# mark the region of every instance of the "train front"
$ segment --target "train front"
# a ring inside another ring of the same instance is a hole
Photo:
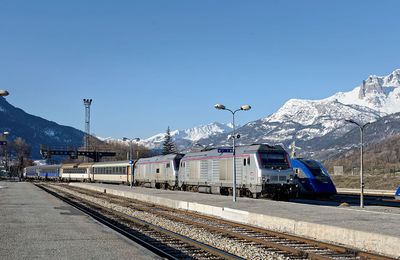
[[[315,160],[309,159],[295,158],[297,159],[292,159],[292,165],[295,170],[296,175],[295,181],[299,184],[300,190],[300,195],[309,195],[328,196],[336,194],[336,190],[335,186],[326,170],[322,165],[322,164]]]
[[[396,200],[400,200],[400,186],[399,186],[396,191],[395,194],[395,198]]]
[[[271,197],[275,199],[288,199],[296,196],[297,190],[296,185],[294,182],[294,174],[290,164],[289,156],[285,150],[280,146],[261,145],[257,153],[259,168],[261,172],[262,194]]]

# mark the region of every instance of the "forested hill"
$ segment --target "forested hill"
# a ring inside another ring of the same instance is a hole
[[[68,126],[60,125],[54,122],[29,114],[7,102],[5,98],[0,97],[0,132],[8,131],[9,133],[8,140],[11,141],[19,137],[25,140],[30,145],[32,150],[31,155],[33,159],[41,158],[39,151],[40,149],[40,144],[51,146],[82,146],[83,140],[84,132]]]
[[[364,148],[364,168],[366,173],[376,174],[381,173],[391,173],[400,172],[400,134],[394,135],[371,144]],[[325,165],[331,173],[334,166],[344,166],[345,173],[350,173],[356,169],[357,174],[360,166],[360,149],[358,147],[350,150],[350,151],[343,153],[337,157],[325,161]]]

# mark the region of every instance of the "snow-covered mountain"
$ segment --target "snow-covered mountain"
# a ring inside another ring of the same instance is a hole
[[[303,147],[303,153],[318,158],[320,154],[328,155],[322,151],[317,150],[321,148],[327,149],[326,145],[341,137],[355,126],[343,121],[346,119],[352,119],[361,123],[374,122],[383,116],[398,112],[400,112],[400,68],[387,76],[370,76],[360,85],[348,92],[339,92],[330,97],[320,100],[311,100],[291,99],[284,104],[277,112],[264,118],[249,123],[238,129],[241,137],[238,141],[239,144],[261,143],[280,144],[287,146],[295,139],[297,144]],[[228,145],[232,142],[227,139],[228,134],[221,134],[221,135],[201,141],[204,143],[222,145]],[[331,152],[340,152],[339,148]]]
[[[191,147],[193,144],[202,139],[207,139],[224,133],[231,132],[232,128],[231,124],[223,124],[214,122],[209,124],[203,125],[198,126],[183,130],[174,130],[170,132],[171,136],[177,147],[181,151],[185,150]],[[162,148],[162,144],[165,137],[165,133],[160,133],[145,139],[141,140],[139,143],[144,145],[149,148],[153,149]]]
[[[340,92],[326,99],[328,100],[335,100],[335,99],[344,104],[364,106],[380,112],[382,115],[400,112],[400,69],[397,69],[390,74],[382,77],[378,76],[370,76],[364,81],[362,85],[358,86],[350,92]]]
[[[352,147],[359,140],[348,139],[344,142],[340,141],[355,126],[345,122],[345,119],[352,119],[361,123],[374,122],[380,118],[400,111],[400,68],[385,76],[369,76],[362,84],[347,92],[340,92],[321,100],[290,99],[275,113],[255,121],[248,123],[237,129],[241,136],[237,144],[265,143],[274,144],[282,144],[287,147],[295,139],[296,145],[303,148],[302,153],[306,156],[311,156],[318,159],[324,159],[335,154]],[[228,124],[212,123],[211,124],[195,127],[184,130],[177,130],[171,131],[171,135],[176,144],[179,151],[185,151],[191,148],[196,142],[210,146],[231,145],[231,140],[227,139],[233,127]],[[161,148],[166,133],[161,133],[140,141],[140,143],[152,149]],[[366,142],[373,142],[375,136],[371,134]],[[378,129],[383,129],[382,123]],[[391,131],[398,132],[392,129]]]

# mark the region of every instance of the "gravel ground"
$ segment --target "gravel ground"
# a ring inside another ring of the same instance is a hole
[[[113,210],[135,217],[179,234],[186,236],[209,245],[231,253],[238,256],[248,259],[289,259],[289,258],[278,254],[274,252],[270,252],[263,248],[252,245],[239,242],[229,238],[224,237],[220,235],[211,233],[203,229],[185,225],[186,224],[171,221],[147,212],[136,211],[119,205],[108,202],[106,200],[93,197],[78,193],[59,186],[51,186],[51,187],[81,198]]]

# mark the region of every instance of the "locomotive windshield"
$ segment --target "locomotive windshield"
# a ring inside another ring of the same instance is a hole
[[[299,160],[309,169],[313,176],[318,177],[325,177],[327,176],[325,172],[322,169],[318,163],[312,160]]]
[[[285,152],[272,152],[274,153],[268,152],[270,153],[260,153],[260,157],[262,168],[281,169],[286,169],[290,168],[287,155]]]

